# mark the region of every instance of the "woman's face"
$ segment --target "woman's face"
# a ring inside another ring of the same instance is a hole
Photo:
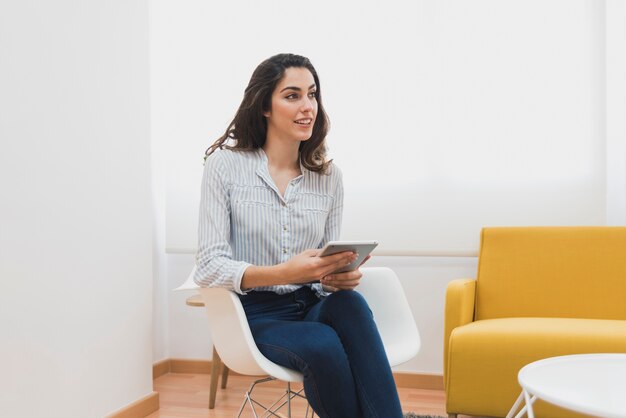
[[[271,99],[271,109],[264,113],[268,123],[267,137],[291,141],[305,141],[311,137],[318,108],[316,97],[317,87],[312,74],[308,69],[300,67],[292,67],[286,69],[283,77],[276,86]]]

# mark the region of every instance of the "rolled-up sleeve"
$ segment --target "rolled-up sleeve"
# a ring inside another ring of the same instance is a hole
[[[241,289],[241,281],[246,268],[252,264],[246,262],[233,260],[233,255],[230,243],[230,215],[231,207],[228,178],[219,150],[206,159],[203,176],[199,216],[198,237],[198,251],[196,257],[196,272],[193,280],[201,287],[222,287],[240,294],[246,294]]]

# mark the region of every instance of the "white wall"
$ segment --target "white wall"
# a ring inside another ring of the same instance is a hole
[[[176,172],[167,174],[168,201],[174,205],[169,211],[180,209],[196,214],[198,204],[183,204],[186,197],[199,195],[201,165],[197,152],[215,136],[216,126],[222,124],[224,128],[237,105],[239,90],[218,99],[211,93],[224,86],[216,86],[211,79],[203,79],[203,65],[226,65],[230,72],[229,85],[239,83],[241,90],[254,66],[233,65],[233,60],[240,58],[235,50],[231,59],[223,59],[228,53],[228,42],[218,44],[221,54],[212,55],[176,40],[187,37],[201,38],[205,32],[202,14],[213,5],[205,2],[198,10],[196,1],[183,2],[184,7],[170,3],[156,2],[162,10],[172,12],[158,22],[163,25],[155,39],[158,58],[155,64],[159,88],[156,93],[159,122],[153,125],[155,138],[168,150],[170,162],[179,157],[186,165],[184,173]],[[587,92],[593,103],[583,100],[593,118],[593,128],[582,136],[593,139],[592,144],[601,155],[595,178],[606,178],[606,191],[604,184],[593,193],[594,202],[590,207],[611,225],[624,225],[626,221],[626,101],[626,33],[623,23],[626,19],[626,3],[621,0],[576,2],[574,13],[579,16],[581,25],[594,28],[586,44],[594,87]],[[369,263],[373,266],[382,265],[393,268],[401,278],[422,336],[422,350],[415,359],[396,369],[422,373],[442,373],[444,288],[451,279],[476,276],[476,257],[409,257],[377,256]],[[169,309],[167,322],[168,336],[165,341],[158,341],[160,358],[210,358],[211,348],[204,310],[185,306],[185,299],[190,293],[169,293],[158,309]],[[184,281],[193,263],[192,252],[183,244],[161,254],[167,289],[173,289]],[[459,2],[422,1],[403,5],[409,9],[419,7],[424,14],[434,13],[439,8],[461,19],[465,8],[475,18],[494,1]],[[497,2],[499,10],[514,13],[517,7],[525,8],[525,18],[545,19],[544,8],[569,14],[569,2],[530,2]],[[466,198],[451,206],[433,205],[441,211],[452,214],[464,210],[464,201],[471,199],[475,188],[482,189],[481,181],[466,185]],[[456,148],[448,148],[441,158],[462,162],[469,172],[474,161]],[[197,88],[182,91],[172,74],[184,73],[201,80]],[[458,26],[451,25],[436,30],[443,40],[460,36]],[[293,41],[267,37],[260,48],[264,51]],[[190,113],[185,113],[180,106],[190,100],[202,102]],[[544,214],[551,211],[542,199],[535,199],[537,213]],[[543,28],[558,32],[560,21],[547,19]],[[380,88],[383,78],[377,78],[375,82],[369,83],[361,94]],[[196,215],[185,216],[185,229],[195,230]],[[444,15],[435,13],[435,19],[426,23],[430,29],[442,24]],[[249,60],[266,57],[256,49],[243,55]],[[421,235],[426,240],[442,239],[434,232],[423,231]],[[489,12],[481,17],[491,25],[501,25]],[[173,36],[167,36],[167,28],[181,28],[181,22],[189,23]],[[350,20],[346,20],[338,31],[349,31],[354,27]],[[576,128],[565,119],[559,123],[566,132]],[[490,38],[483,27],[478,33],[489,42],[501,42]],[[334,117],[334,133],[337,124],[349,124],[349,120]],[[524,32],[520,32],[516,46],[524,48]],[[346,94],[341,83],[336,83],[336,95]],[[329,75],[337,66],[330,62],[324,74]],[[488,218],[484,224],[498,224],[502,219]],[[167,65],[160,65],[171,53],[175,58]],[[534,68],[541,68],[543,60],[527,64]],[[326,106],[332,107],[326,82]],[[501,145],[503,152],[515,153],[515,149]],[[190,172],[195,172],[196,182],[187,181]],[[556,159],[552,175],[562,168]],[[417,41],[421,47],[429,43],[420,37]],[[570,218],[561,218],[563,223],[574,223]],[[421,217],[417,211],[406,218]],[[388,177],[381,176],[380,181],[391,181]],[[170,102],[163,101],[163,97],[172,97]],[[351,54],[349,58],[359,58],[358,54]],[[504,72],[499,81],[509,76]],[[207,51],[212,47],[207,40]],[[539,93],[537,101],[544,100]],[[572,39],[561,39],[567,43]]]
[[[591,0],[536,0],[514,1],[486,0],[415,0],[317,2],[312,13],[303,13],[288,0],[275,0],[269,5],[252,0],[222,2],[154,0],[152,17],[154,86],[152,100],[159,117],[155,118],[154,135],[165,138],[167,153],[167,249],[188,249],[196,247],[196,224],[203,150],[227,128],[254,68],[262,59],[279,52],[295,52],[310,56],[320,75],[321,89],[332,126],[328,139],[330,154],[343,170],[346,196],[342,237],[346,239],[375,239],[380,243],[376,253],[390,255],[432,252],[476,253],[480,228],[485,225],[601,225],[606,223],[605,193],[604,80],[604,1]],[[219,16],[236,16],[236,22]]]
[[[153,247],[153,283],[154,287],[153,298],[153,323],[154,333],[153,356],[154,361],[169,358],[169,317],[168,319],[169,309],[168,299],[170,290],[167,286],[167,279],[165,250],[166,220],[165,214],[166,208],[166,178],[168,172],[166,162],[166,139],[169,137],[159,130],[159,120],[164,116],[159,104],[151,103],[151,153],[152,175],[152,197],[154,220]],[[156,90],[153,73],[159,70],[154,68],[154,54],[155,46],[167,41],[167,35],[154,30],[154,25],[150,24],[150,64],[151,76],[150,91],[152,96]],[[150,21],[152,21],[153,7],[150,11]]]
[[[626,1],[620,0],[607,0],[605,5],[606,21],[606,45],[605,49],[606,99],[607,185],[607,221],[609,225],[626,225],[626,83],[626,24]]]
[[[58,1],[32,0],[0,3],[0,357],[4,365],[0,382],[0,417],[41,417],[80,418],[101,417],[151,393],[152,350],[151,203],[149,124],[148,1]]]

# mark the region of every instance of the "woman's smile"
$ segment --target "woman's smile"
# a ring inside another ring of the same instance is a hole
[[[297,120],[294,122],[304,128],[307,128],[311,126],[313,119],[309,118],[302,118],[304,119]]]

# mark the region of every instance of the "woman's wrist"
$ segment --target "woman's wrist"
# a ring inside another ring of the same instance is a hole
[[[287,269],[285,263],[272,266],[249,266],[245,271],[241,283],[241,289],[246,290],[257,287],[271,286],[289,284],[289,279],[287,276]]]

